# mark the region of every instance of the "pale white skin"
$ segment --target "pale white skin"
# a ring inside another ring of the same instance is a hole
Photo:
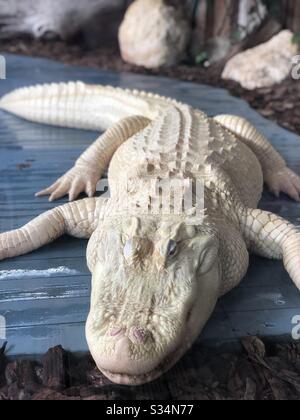
[[[218,298],[239,284],[247,271],[250,251],[269,258],[283,258],[286,268],[295,284],[300,288],[300,234],[295,227],[280,217],[257,209],[264,181],[277,196],[283,191],[295,200],[300,201],[300,178],[286,166],[285,162],[262,135],[246,121],[238,117],[225,115],[211,119],[200,111],[170,99],[135,91],[125,91],[108,87],[86,85],[79,83],[40,86],[18,90],[2,98],[0,108],[32,121],[76,128],[107,130],[77,161],[67,174],[37,195],[48,195],[51,201],[68,194],[71,202],[83,191],[90,197],[58,207],[40,216],[21,228],[0,235],[0,259],[12,257],[32,251],[66,233],[79,237],[90,238],[86,258],[92,275],[91,309],[86,326],[86,334],[90,350],[100,370],[114,382],[125,384],[141,384],[155,379],[172,366],[192,344],[203,328],[214,309]],[[194,195],[192,207],[177,214],[160,211],[155,215],[150,210],[160,203],[161,195],[150,188],[153,180],[191,180],[184,192],[201,180],[204,184],[205,217],[200,218],[196,211],[196,196]],[[93,198],[97,183],[107,166],[111,198]]]

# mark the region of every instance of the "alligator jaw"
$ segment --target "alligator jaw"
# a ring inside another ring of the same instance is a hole
[[[130,375],[128,374],[111,372],[102,368],[98,366],[99,370],[110,380],[115,383],[122,385],[141,385],[153,381],[157,379],[175,365],[178,360],[182,357],[192,344],[192,342],[189,338],[191,329],[190,323],[192,319],[193,309],[189,309],[186,321],[187,325],[187,333],[185,338],[184,336],[182,342],[187,344],[179,346],[168,355],[164,359],[157,367],[148,372],[138,375]]]
[[[180,358],[185,351],[180,347],[174,351],[169,355],[154,369],[147,373],[139,375],[132,375],[120,373],[114,373],[98,367],[99,369],[108,379],[117,384],[124,385],[141,385],[152,381],[158,378],[165,372],[169,370]]]

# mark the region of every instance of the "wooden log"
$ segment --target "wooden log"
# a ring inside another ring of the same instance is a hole
[[[106,37],[110,30],[111,25],[107,25],[107,21],[100,23],[92,19],[108,11],[120,12],[120,20],[123,14],[127,3],[126,0],[36,0],[0,0],[0,38],[10,38],[22,35],[29,35],[38,38],[48,38],[59,37],[66,40],[71,38],[80,32],[91,28],[91,22],[98,31],[99,37],[99,42],[101,42],[101,34]],[[117,37],[116,29],[113,27],[113,36]]]

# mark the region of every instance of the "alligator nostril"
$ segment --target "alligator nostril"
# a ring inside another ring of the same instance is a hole
[[[109,335],[114,337],[119,335],[123,332],[123,328],[118,326],[114,327],[113,327],[109,329],[108,333]]]
[[[145,343],[145,342],[149,336],[149,332],[145,329],[140,327],[132,327],[130,333],[130,338],[139,343]]]

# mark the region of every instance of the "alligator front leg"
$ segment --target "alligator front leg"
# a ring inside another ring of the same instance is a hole
[[[89,238],[97,226],[103,208],[108,199],[101,198],[89,198],[81,200],[61,206],[46,212],[31,221],[27,224],[20,228],[12,231],[0,234],[0,260],[25,254],[37,249],[55,240],[64,234],[68,234],[80,238]]]
[[[95,193],[97,184],[104,172],[106,170],[113,155],[122,143],[147,126],[150,121],[146,118],[138,116],[134,116],[123,119],[111,127],[92,144],[80,157],[76,162],[73,168],[60,178],[53,184],[49,187],[37,193],[36,196],[50,195],[49,201],[54,201],[68,194],[70,202],[75,200],[81,192],[85,192],[91,198]]]
[[[286,220],[274,214],[257,209],[241,210],[240,217],[241,226],[248,246],[252,251],[261,256],[273,259],[283,259],[285,267],[293,281],[300,291],[300,231],[292,224]]]
[[[300,201],[300,177],[290,169],[287,166],[285,161],[269,142],[253,125],[243,118],[231,115],[219,115],[214,118],[220,125],[228,130],[235,135],[245,144],[251,149],[258,159],[262,167],[265,182],[273,194],[278,197],[281,191],[285,193],[296,201]]]

